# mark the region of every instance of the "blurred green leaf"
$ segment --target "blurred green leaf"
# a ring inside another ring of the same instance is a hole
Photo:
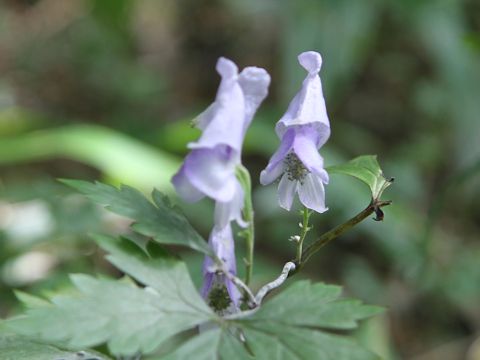
[[[60,180],[64,183],[74,188],[85,195],[91,200],[104,206],[109,210],[117,214],[133,219],[136,222],[132,225],[132,229],[145,236],[152,237],[156,242],[164,244],[182,245],[201,252],[205,254],[211,254],[211,250],[207,243],[196,231],[177,207],[170,203],[168,197],[155,190],[152,192],[153,203],[137,190],[128,186],[123,185],[119,188],[97,182],[93,183],[77,180]]]
[[[76,352],[61,349],[55,346],[38,342],[18,335],[12,334],[0,329],[0,355],[2,360],[46,360],[59,359],[70,360],[87,359],[106,360],[110,358],[99,354],[95,352],[88,351]],[[80,358],[77,354],[83,354]]]
[[[220,354],[222,359],[237,360],[247,359],[251,358],[241,343],[227,333],[218,328],[216,328],[201,333],[183,344],[177,349],[168,355],[159,359],[160,360],[185,360],[189,359],[204,360],[219,359]],[[225,344],[229,344],[230,346],[225,346]]]
[[[93,125],[73,125],[55,129],[38,131],[15,137],[3,137],[0,142],[0,165],[15,164],[57,158],[66,158],[78,161],[94,167],[100,170],[109,178],[118,183],[126,183],[144,190],[149,190],[156,186],[166,192],[170,192],[174,189],[169,181],[180,165],[180,160],[170,155],[127,136],[110,129]]]
[[[344,164],[327,167],[326,170],[331,174],[345,174],[356,178],[368,185],[371,191],[372,199],[379,200],[383,192],[393,181],[393,179],[387,180],[384,176],[377,159],[377,155],[362,155]]]

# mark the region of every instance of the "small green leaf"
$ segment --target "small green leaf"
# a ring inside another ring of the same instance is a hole
[[[132,225],[133,230],[145,236],[151,237],[154,240],[159,243],[185,246],[208,255],[212,255],[211,250],[206,241],[198,234],[178,208],[172,205],[167,197],[155,189],[152,194],[153,203],[146,198],[142,193],[135,189],[125,185],[123,185],[119,188],[97,182],[93,183],[77,180],[69,180],[61,179],[62,182],[74,188],[85,195],[91,200],[104,206],[109,210],[115,213],[132,219],[135,221]]]
[[[356,178],[368,185],[371,191],[373,201],[374,200],[379,200],[383,192],[394,180],[385,178],[375,155],[364,155],[353,159],[346,163],[341,165],[330,166],[325,169],[331,174],[345,174]]]
[[[26,307],[28,308],[39,307],[43,306],[48,305],[48,301],[47,301],[43,299],[21,291],[16,290],[18,291],[14,291],[15,295],[20,302]]]
[[[105,360],[110,359],[105,356],[92,351],[70,351],[48,344],[41,343],[27,338],[25,337],[2,331],[0,333],[0,358],[3,360],[58,360],[56,359],[71,360],[88,359]]]

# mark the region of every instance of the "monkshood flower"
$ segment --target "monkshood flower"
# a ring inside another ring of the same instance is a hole
[[[244,192],[240,183],[236,177],[236,167],[241,164],[241,148],[246,131],[257,109],[267,94],[271,76],[263,69],[254,67],[247,67],[239,75],[237,66],[229,59],[219,58],[216,68],[222,79],[215,100],[195,121],[195,125],[203,132],[198,141],[187,145],[191,150],[177,174],[171,179],[177,192],[185,201],[194,202],[206,196],[215,200],[215,224],[209,238],[209,243],[217,257],[223,261],[227,271],[232,275],[236,275],[236,267],[233,237],[230,222],[234,220],[242,227],[247,226],[241,215],[244,203]],[[233,312],[239,308],[240,294],[236,287],[218,268],[211,258],[206,256],[203,269],[204,283],[202,294],[216,310]]]
[[[216,201],[215,222],[218,227],[225,227],[229,221],[236,220],[241,227],[246,225],[242,220],[241,211],[243,207],[243,190],[235,175],[235,169],[241,162],[241,149],[245,133],[259,105],[267,95],[270,77],[264,69],[253,67],[247,67],[239,75],[237,66],[231,61],[224,58],[219,58],[216,68],[222,79],[214,103],[207,108],[195,121],[197,127],[202,130],[202,135],[199,140],[188,145],[191,150],[179,171],[172,180],[178,194],[187,202],[195,202],[206,196]]]
[[[222,273],[217,271],[218,270],[213,260],[207,256],[204,261],[203,268],[204,283],[201,291],[202,295],[216,311],[222,312],[233,312],[239,308],[241,295],[235,284]],[[214,252],[224,263],[229,273],[236,276],[236,262],[232,230],[229,222],[224,228],[214,227],[209,238],[209,244],[212,248]]]
[[[275,152],[265,170],[261,171],[260,180],[261,184],[266,185],[280,178],[278,189],[278,197],[280,206],[288,210],[291,209],[294,196],[297,191],[301,202],[305,207],[321,213],[329,209],[325,205],[325,195],[324,184],[328,184],[329,178],[324,168],[323,159],[317,151],[326,142],[330,135],[330,126],[325,104],[320,77],[318,76],[322,63],[322,58],[317,52],[309,51],[299,55],[298,59],[300,63],[308,72],[301,89],[291,102],[286,112],[276,125],[276,132],[281,141],[279,149]]]

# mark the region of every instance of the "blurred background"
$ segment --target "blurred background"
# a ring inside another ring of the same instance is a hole
[[[256,214],[257,252],[253,287],[258,287],[278,274],[284,262],[294,257],[294,245],[286,240],[298,232],[299,215],[277,207],[275,186],[258,187],[258,175],[279,143],[272,129],[306,76],[295,57],[304,50],[321,51],[324,61],[321,73],[333,134],[321,153],[329,166],[363,154],[377,154],[386,175],[397,179],[383,196],[394,201],[381,224],[369,219],[322,250],[306,267],[302,277],[345,285],[345,293],[388,308],[388,312],[365,323],[355,336],[385,359],[480,359],[480,2],[476,0],[383,0],[262,1],[248,0],[0,0],[0,316],[5,317],[18,311],[13,288],[40,294],[68,286],[68,272],[115,273],[86,234],[93,232],[119,233],[127,231],[128,221],[107,213],[57,182],[56,178],[76,178],[129,184],[149,194],[154,186],[174,197],[169,179],[178,168],[188,143],[200,134],[189,126],[191,120],[212,102],[220,79],[213,68],[219,55],[231,58],[242,68],[249,65],[265,67],[272,76],[270,94],[252,124],[245,143],[244,163],[252,171]],[[308,240],[351,217],[369,204],[368,188],[352,179],[333,174],[327,189],[328,213],[313,216],[314,229]],[[206,200],[194,206],[184,206],[185,212],[203,235],[208,236],[213,206]],[[199,285],[201,257],[185,252],[194,279]],[[241,240],[236,247],[243,252]]]

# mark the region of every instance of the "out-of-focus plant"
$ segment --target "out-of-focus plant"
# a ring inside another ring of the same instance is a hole
[[[319,54],[313,51],[300,54],[299,61],[308,72],[301,89],[277,125],[276,131],[282,142],[260,178],[266,185],[281,176],[278,189],[280,206],[290,211],[296,192],[303,204],[300,234],[289,237],[296,246],[296,256],[284,265],[279,277],[254,292],[249,286],[254,268],[254,216],[250,174],[241,162],[241,148],[246,131],[258,107],[266,96],[270,78],[266,70],[250,67],[239,73],[235,64],[224,58],[218,59],[217,70],[222,78],[215,102],[194,121],[203,132],[199,140],[189,145],[191,152],[172,181],[177,191],[186,200],[194,202],[206,196],[216,201],[214,226],[207,244],[167,196],[154,189],[150,201],[140,191],[125,185],[118,187],[76,180],[62,180],[113,213],[132,219],[131,234],[118,237],[94,235],[96,242],[107,254],[106,259],[126,275],[120,280],[78,274],[70,276],[75,289],[53,292],[44,299],[18,291],[17,296],[27,309],[24,314],[7,320],[0,336],[0,351],[21,359],[30,359],[34,353],[43,359],[53,355],[74,358],[106,359],[110,354],[120,359],[138,359],[148,356],[165,359],[191,358],[204,359],[230,358],[235,359],[262,358],[375,359],[376,355],[335,332],[354,329],[359,321],[382,311],[378,307],[364,305],[357,300],[339,298],[341,289],[335,286],[299,280],[268,302],[263,300],[271,291],[282,286],[289,276],[296,274],[323,246],[375,213],[377,221],[383,219],[382,207],[391,203],[381,199],[382,192],[392,183],[384,177],[375,156],[362,156],[342,165],[325,168],[318,150],[330,137],[330,126],[319,76],[322,61]],[[310,217],[326,211],[324,185],[329,182],[328,172],[352,176],[367,184],[371,191],[371,201],[365,209],[351,219],[320,236],[304,249],[303,245],[311,228]],[[187,247],[204,255],[202,296],[195,290],[185,263],[166,249],[166,244]],[[245,279],[238,278],[232,224],[233,220],[241,227],[247,250],[245,260]],[[86,348],[107,344],[108,354],[95,354]]]

